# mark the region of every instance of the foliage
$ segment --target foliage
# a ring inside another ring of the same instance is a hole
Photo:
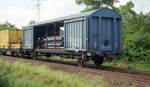
[[[119,68],[126,68],[139,70],[150,71],[150,66],[149,68],[150,64],[140,63],[139,62],[131,63],[128,64],[128,67],[124,67],[126,64],[123,62],[118,62],[120,63],[116,62],[114,62],[114,61],[110,63],[106,62],[102,65],[107,66],[115,66],[116,68],[116,63],[118,67],[119,65]]]
[[[123,55],[118,57],[113,58],[115,62],[116,61],[122,61],[127,62],[125,61],[132,62],[141,62],[141,61],[146,63],[150,63],[150,13],[146,13],[140,12],[142,13],[135,13],[137,12],[133,10],[134,6],[134,3],[131,1],[127,2],[126,5],[121,5],[121,6],[117,8],[113,7],[113,3],[117,1],[118,0],[76,0],[76,3],[79,5],[83,4],[86,5],[86,9],[83,11],[86,11],[98,9],[101,7],[99,6],[105,5],[103,4],[110,6],[115,10],[122,15],[122,33]]]
[[[145,63],[150,63],[150,13],[148,13],[144,14],[143,12],[139,13],[140,14],[136,13],[133,9],[134,5],[131,1],[126,4],[126,5],[118,7],[120,8],[115,8],[115,10],[119,12],[121,14],[123,18],[122,27],[122,31],[123,51],[123,56],[121,56],[117,58],[115,58],[115,60],[119,60],[133,62],[141,62],[141,61]]]
[[[10,62],[5,60],[0,60],[0,79],[0,87],[107,87],[108,85],[103,80],[103,78],[99,77],[92,77],[89,79],[88,77],[84,76],[78,76],[74,74],[69,74],[64,72],[53,70],[52,70],[47,66],[40,66],[27,63],[23,62],[16,62],[12,63],[12,61]]]
[[[29,23],[29,24],[33,24],[37,22],[35,20],[31,20]]]
[[[11,29],[16,29],[16,26],[15,25],[10,23],[8,21],[3,24],[0,24],[0,30]]]
[[[76,0],[76,2],[79,6],[80,5],[84,4],[86,6],[85,10],[82,11],[87,11],[94,10],[98,9],[105,5],[108,6],[113,7],[114,3],[118,2],[118,0]]]

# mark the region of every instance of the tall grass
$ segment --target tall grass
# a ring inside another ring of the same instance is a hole
[[[49,68],[50,67],[44,66],[39,66],[28,63],[18,62],[12,63],[7,61],[0,60],[0,87],[106,87],[108,86],[106,82],[104,82],[102,77],[94,77],[90,78],[85,76],[79,76],[74,74],[70,74],[60,71],[54,71]]]

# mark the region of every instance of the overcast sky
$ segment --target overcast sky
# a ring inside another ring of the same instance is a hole
[[[37,18],[37,12],[36,7],[34,7],[36,3],[35,0],[0,0],[0,23],[2,23],[8,20],[10,22],[20,28],[28,24],[30,20],[36,20]],[[75,0],[40,0],[44,2],[42,2],[41,11],[40,13],[41,17],[40,16],[41,21],[44,20],[52,19],[57,17],[64,16],[72,14],[78,13],[85,8],[83,7],[85,6],[80,6],[76,5]],[[135,7],[134,9],[138,12],[142,11],[145,12],[150,12],[150,0],[131,0],[135,3]],[[120,3],[116,5],[124,4],[130,0],[120,0]]]

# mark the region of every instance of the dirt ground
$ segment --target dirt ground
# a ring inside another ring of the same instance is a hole
[[[55,70],[59,70],[69,73],[71,73],[79,75],[84,75],[89,77],[90,80],[91,77],[102,76],[103,76],[104,80],[105,81],[109,83],[110,87],[150,87],[150,81],[145,81],[141,79],[138,79],[134,78],[138,76],[134,75],[136,76],[133,75],[125,74],[117,72],[106,71],[104,70],[100,70],[85,68],[77,66],[73,66],[69,65],[61,64],[49,62],[40,61],[36,60],[38,61],[34,61],[30,59],[22,59],[13,57],[5,56],[1,56],[0,58],[6,61],[13,62],[17,61],[28,62],[38,65],[46,65],[50,67],[51,69]]]

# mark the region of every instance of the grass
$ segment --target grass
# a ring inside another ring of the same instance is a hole
[[[144,64],[136,63],[132,65],[133,70],[134,69],[141,70],[150,71],[150,64]]]
[[[64,61],[73,62],[77,62],[77,59],[64,58],[62,58],[58,56],[54,56],[53,59],[56,59]]]
[[[150,71],[150,64],[142,63],[136,62],[138,63],[130,63],[126,64],[128,63],[119,62],[115,63],[117,62],[112,62],[110,63],[106,62],[102,65],[108,66],[112,66],[124,68],[128,68],[132,69],[141,70]]]
[[[51,58],[64,61],[71,62],[77,62],[77,59],[64,58],[62,58],[58,56],[55,56]],[[86,63],[88,64],[94,64],[92,60],[91,60]]]
[[[77,59],[64,58],[62,58],[59,56],[52,56],[51,59],[61,60],[62,61],[73,62],[77,62]],[[37,59],[45,60],[49,58],[48,57],[42,56]]]
[[[51,70],[49,67],[45,66],[39,66],[28,63],[18,62],[11,63],[11,62],[0,60],[0,87],[108,87],[108,84],[105,82],[104,82],[102,77],[98,77],[100,76],[90,78],[85,76],[80,76],[73,74],[69,74],[61,71]]]

